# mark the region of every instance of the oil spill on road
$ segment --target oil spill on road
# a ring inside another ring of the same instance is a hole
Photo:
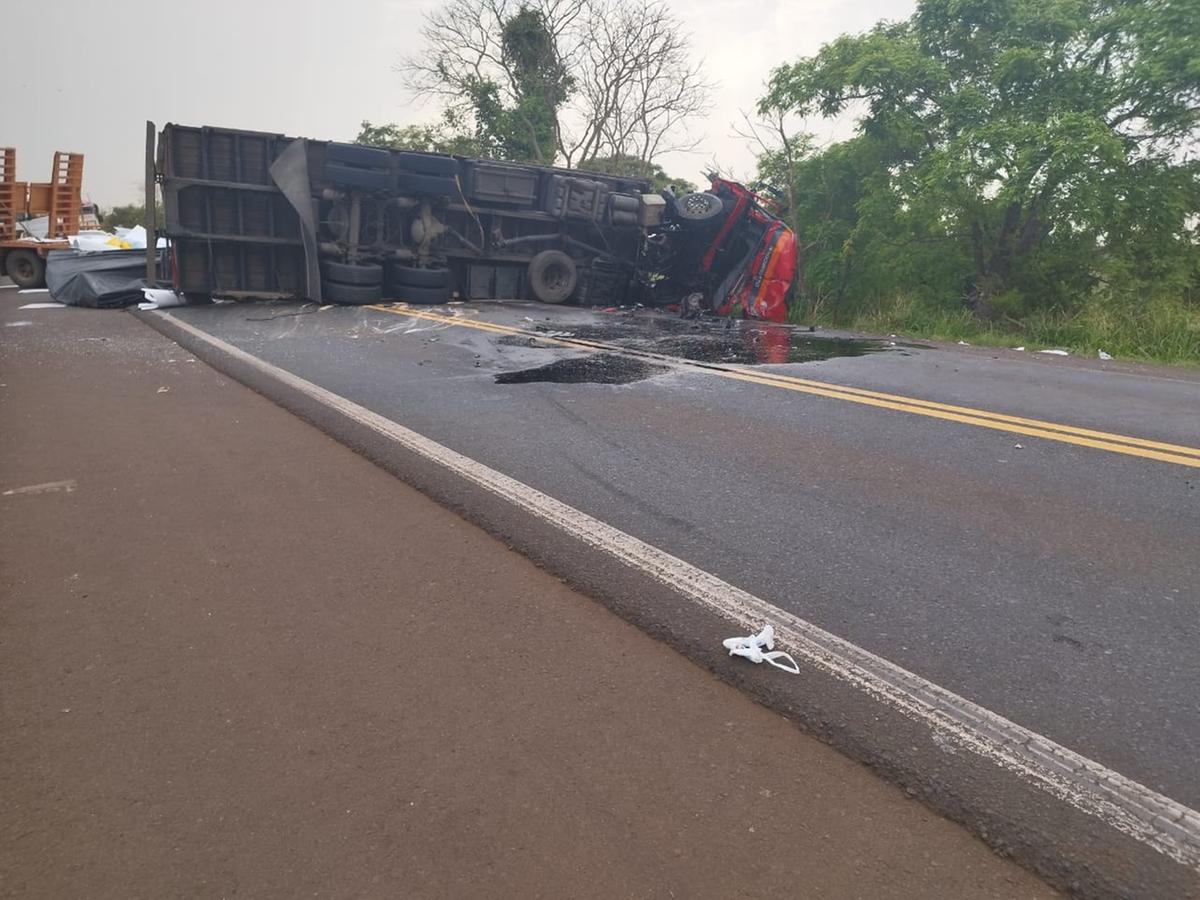
[[[608,322],[538,324],[529,336],[507,335],[494,340],[499,346],[546,347],[537,340],[541,336],[568,341],[572,339],[608,344],[614,349],[650,353],[690,362],[713,364],[758,365],[813,362],[843,357],[856,357],[883,351],[906,353],[906,348],[885,341],[817,336],[791,327],[754,322],[727,320],[687,320],[654,315],[630,315]],[[496,384],[540,382],[626,384],[665,372],[668,368],[616,353],[600,353],[587,357],[574,358],[496,376]]]
[[[610,322],[538,324],[534,330],[550,336],[608,343],[623,349],[656,353],[688,361],[715,364],[757,365],[812,362],[844,357],[857,357],[878,352],[898,352],[905,354],[919,345],[899,345],[880,340],[827,337],[784,325],[725,319],[688,320],[649,314],[616,317]],[[507,337],[497,340],[498,344],[537,346],[537,333],[528,338]]]
[[[571,383],[627,384],[645,379],[668,371],[666,367],[615,354],[602,353],[582,357],[559,360],[539,367],[504,373],[495,376],[495,384],[520,384],[536,382]]]
[[[608,342],[627,349],[647,351],[691,361],[718,364],[754,365],[813,362],[842,357],[857,357],[872,353],[897,349],[882,341],[844,338],[820,337],[790,327],[748,322],[668,319],[660,317],[636,316],[608,324],[586,325],[572,328],[573,336],[581,339]]]

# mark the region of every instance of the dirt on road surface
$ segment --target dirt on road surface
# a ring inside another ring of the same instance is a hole
[[[333,440],[202,364],[127,314],[78,310],[19,310],[15,290],[0,292],[0,702],[0,894],[13,897],[324,896],[865,897],[1046,898],[1052,891],[966,833],[743,696]]]

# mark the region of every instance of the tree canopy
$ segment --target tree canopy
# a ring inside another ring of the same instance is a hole
[[[962,298],[982,317],[1019,315],[1035,307],[1065,307],[1099,288],[1149,284],[1196,296],[1200,170],[1195,153],[1200,120],[1200,4],[1195,0],[921,0],[913,17],[830,42],[816,55],[776,69],[758,111],[767,116],[831,117],[857,113],[856,137],[793,161],[786,171],[795,195],[789,217],[814,253],[805,292],[840,297],[850,285],[859,296],[879,290],[914,290]],[[780,155],[766,153],[763,174],[781,176]]]

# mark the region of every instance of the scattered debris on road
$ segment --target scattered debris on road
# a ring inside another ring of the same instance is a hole
[[[143,293],[146,301],[138,303],[139,310],[149,310],[171,308],[186,305],[186,298],[172,290],[144,288]]]
[[[729,651],[731,656],[740,656],[756,664],[766,663],[793,674],[799,674],[799,666],[790,655],[783,651],[774,651],[774,628],[768,622],[758,634],[748,636],[727,638],[722,643]]]

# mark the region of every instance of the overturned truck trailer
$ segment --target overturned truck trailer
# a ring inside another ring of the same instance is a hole
[[[653,193],[648,181],[580,171],[286,137],[281,135],[207,127],[167,125],[158,136],[154,167],[163,192],[173,287],[190,295],[303,298],[321,302],[365,304],[387,299],[432,305],[453,299],[522,299],[607,305],[634,301],[656,306],[688,299],[712,310],[779,320],[785,317],[796,262],[793,234],[745,187],[714,177],[712,191],[681,196]]]

